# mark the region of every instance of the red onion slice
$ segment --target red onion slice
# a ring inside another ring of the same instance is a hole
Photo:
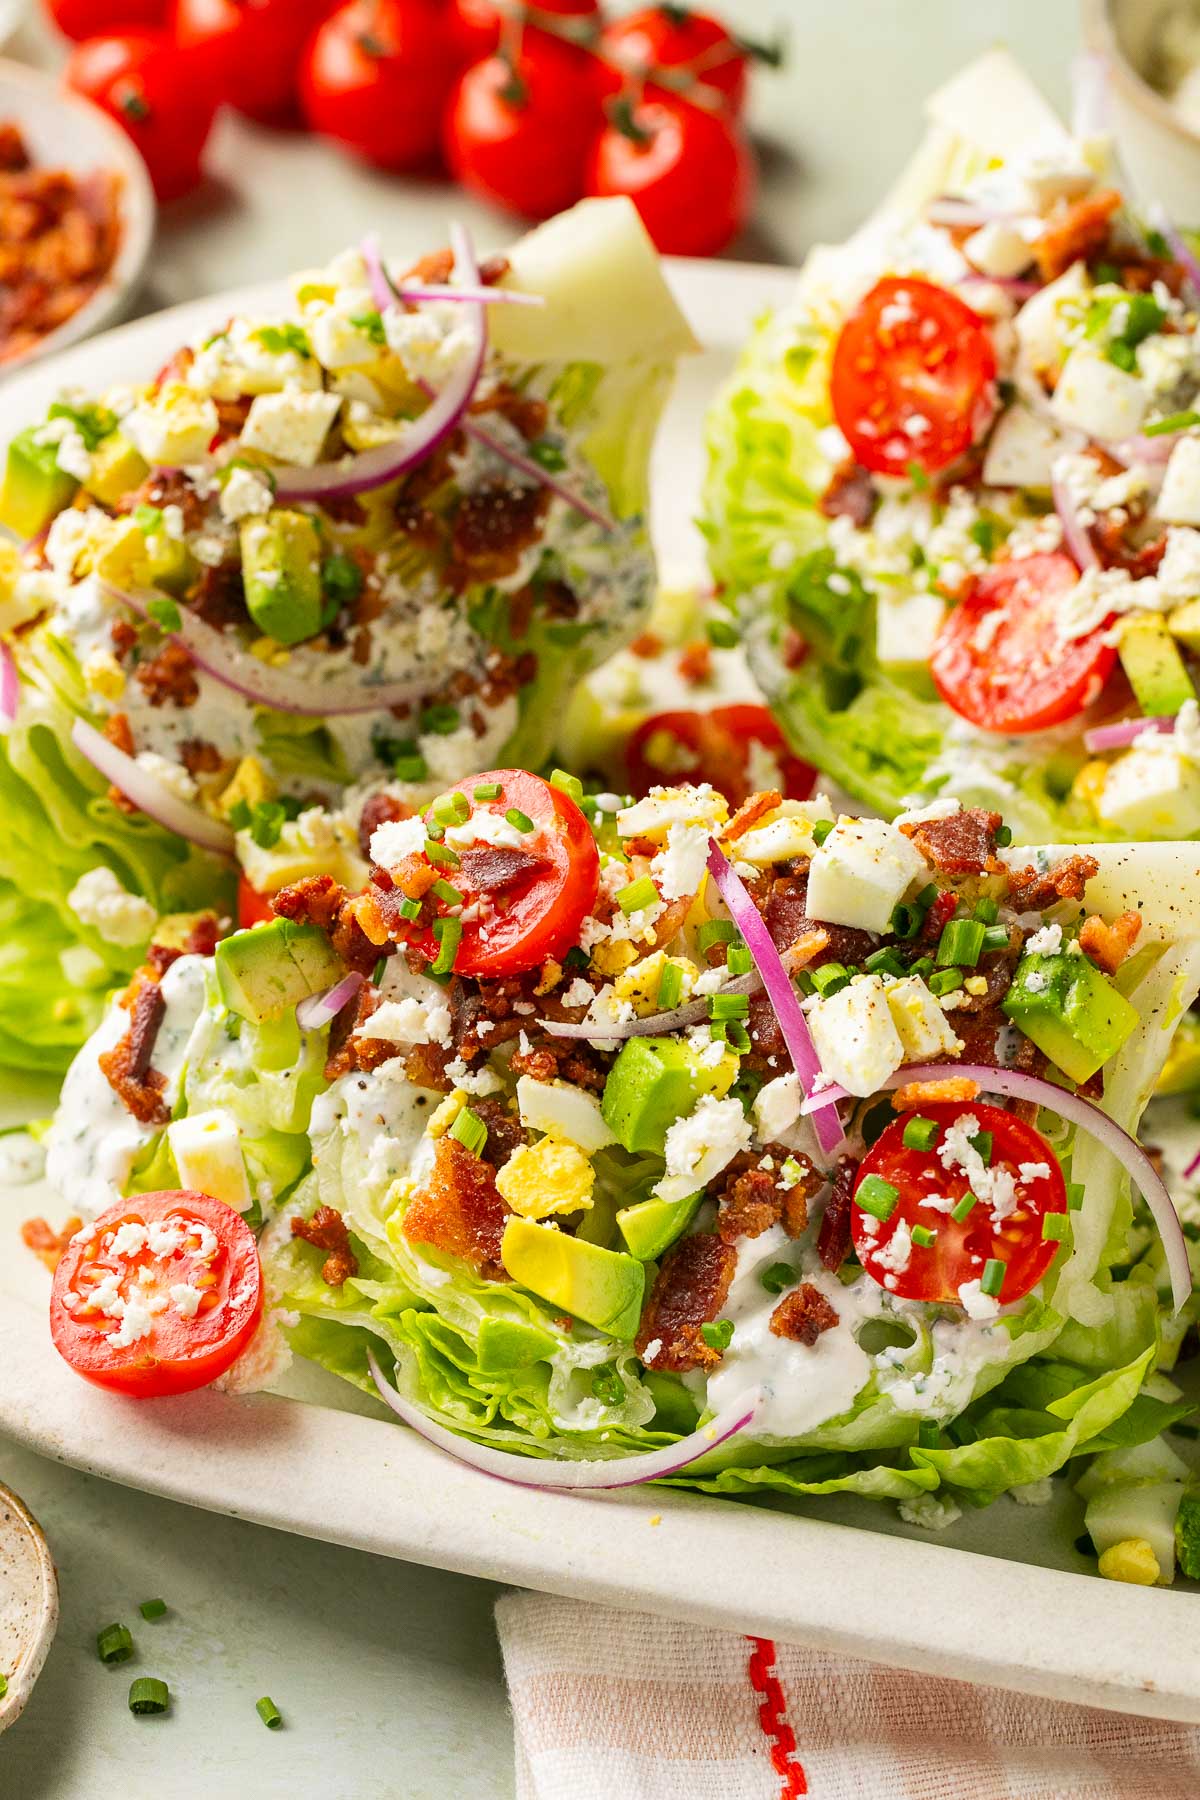
[[[881,1091],[896,1089],[908,1083],[963,1078],[976,1082],[983,1091],[1034,1102],[1076,1125],[1112,1153],[1128,1172],[1150,1209],[1164,1246],[1177,1314],[1191,1297],[1192,1280],[1186,1242],[1170,1194],[1150,1158],[1135,1139],[1097,1105],[1045,1079],[1015,1070],[982,1065],[926,1064],[904,1066],[881,1084]],[[852,1097],[840,1085],[826,1091],[833,1100]],[[802,1104],[801,1113],[811,1112],[814,1104],[811,1099]]]
[[[1106,442],[1103,448],[1116,460],[1127,468],[1136,465],[1145,465],[1158,472],[1167,463],[1182,433],[1174,432],[1149,436],[1141,435],[1126,439]]]
[[[1085,732],[1083,740],[1085,749],[1091,753],[1123,748],[1131,744],[1144,732],[1152,732],[1170,736],[1175,732],[1176,721],[1174,716],[1145,716],[1125,720],[1112,724],[1092,728]]]
[[[1086,530],[1080,521],[1077,509],[1065,481],[1057,476],[1052,479],[1052,494],[1056,511],[1062,525],[1064,547],[1081,571],[1097,566],[1099,559]]]
[[[356,996],[366,978],[359,972],[351,971],[330,988],[319,994],[312,995],[297,1004],[296,1015],[297,1023],[303,1031],[315,1031],[332,1022],[347,1003]]]
[[[165,628],[153,615],[152,604],[165,598],[158,592],[124,590],[106,582],[101,584],[110,597],[126,605],[184,647],[198,667],[215,680],[255,704],[300,717],[330,717],[372,713],[408,703],[424,691],[424,684],[410,675],[401,681],[369,684],[360,673],[333,682],[317,674],[299,677],[252,656],[235,638],[218,631],[184,607],[180,607],[180,629]]]
[[[100,773],[141,811],[166,829],[205,849],[230,857],[234,854],[235,838],[231,828],[212,819],[200,809],[180,799],[129,756],[83,720],[76,717],[71,730],[71,738],[76,748]]]
[[[762,1391],[756,1388],[722,1410],[710,1422],[678,1442],[655,1451],[605,1459],[565,1460],[532,1457],[478,1445],[428,1418],[419,1407],[403,1398],[383,1375],[373,1350],[368,1349],[367,1358],[371,1373],[382,1399],[400,1419],[431,1443],[467,1465],[493,1477],[529,1489],[581,1491],[615,1490],[674,1476],[752,1424],[762,1401]]]
[[[804,1095],[814,1096],[823,1077],[820,1062],[788,971],[763,920],[744,885],[715,840],[711,840],[707,868],[743,938],[760,975],[790,1053]],[[837,1107],[818,1094],[813,1111],[816,1136],[824,1154],[837,1155],[846,1140]]]
[[[1190,1180],[1200,1169],[1200,1151],[1198,1151],[1183,1170],[1183,1179]]]
[[[487,347],[486,310],[476,302],[464,303],[464,321],[471,330],[471,349],[421,416],[395,443],[384,445],[336,463],[320,464],[313,468],[285,467],[275,472],[276,494],[280,500],[320,500],[348,497],[383,486],[425,459],[459,426],[483,371]],[[450,232],[456,267],[471,282],[478,283],[478,272],[469,236],[462,226],[453,223]]]
[[[7,643],[0,642],[0,734],[6,734],[15,724],[19,708],[20,696],[20,681],[15,659]]]

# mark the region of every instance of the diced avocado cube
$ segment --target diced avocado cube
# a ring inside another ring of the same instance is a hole
[[[54,517],[71,503],[79,486],[77,479],[61,470],[57,465],[58,444],[37,442],[38,427],[29,427],[12,440],[8,450],[3,487],[0,491],[0,522],[22,540],[32,538],[44,530]]]
[[[556,1345],[553,1334],[532,1324],[515,1320],[488,1317],[481,1322],[478,1334],[478,1357],[480,1370],[490,1373],[524,1369],[553,1355]]]
[[[1190,1093],[1200,1087],[1200,1019],[1189,1013],[1180,1022],[1155,1090],[1160,1096],[1173,1096]]]
[[[1003,1011],[1038,1048],[1073,1082],[1084,1082],[1114,1056],[1140,1023],[1137,1011],[1108,978],[1084,956],[1063,951],[1050,955],[1025,955],[1018,964],[1011,987],[1003,1003]]]
[[[149,474],[149,465],[129,440],[118,431],[102,439],[91,455],[91,470],[82,485],[86,491],[103,504],[111,507],[142,485]]]
[[[310,995],[332,985],[346,971],[325,935],[312,926],[298,925],[286,919],[273,919],[221,941],[216,950],[216,970],[221,997],[229,1010],[257,1025],[271,1020]]]
[[[644,1292],[644,1268],[635,1258],[572,1237],[557,1229],[513,1215],[506,1222],[501,1248],[502,1264],[513,1280],[571,1315],[618,1339],[631,1340],[638,1329]]]
[[[1180,640],[1189,649],[1200,652],[1200,597],[1189,601],[1173,610],[1168,616],[1168,625],[1172,636]]]
[[[1195,698],[1196,690],[1167,624],[1161,615],[1146,613],[1127,618],[1121,628],[1118,644],[1120,660],[1142,711],[1148,716],[1174,716],[1186,700]]]
[[[675,1202],[652,1198],[617,1211],[617,1223],[630,1253],[643,1262],[658,1259],[692,1222],[704,1195],[702,1191]]]
[[[682,1116],[690,1113],[703,1095],[725,1093],[731,1080],[728,1057],[713,1068],[703,1067],[687,1044],[667,1037],[637,1037],[627,1040],[609,1072],[601,1102],[603,1118],[624,1148],[632,1153],[663,1154],[667,1130]]]
[[[1181,1570],[1189,1579],[1200,1580],[1200,1492],[1193,1490],[1184,1493],[1180,1501],[1175,1523],[1176,1550]]]
[[[243,521],[240,534],[246,604],[251,616],[262,632],[284,645],[295,645],[315,635],[321,629],[325,607],[320,570],[322,550],[320,537],[312,518],[300,512],[274,508],[268,515]]]

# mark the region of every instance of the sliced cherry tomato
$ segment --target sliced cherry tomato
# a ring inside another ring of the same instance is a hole
[[[462,62],[472,62],[492,56],[499,48],[504,20],[511,18],[511,8],[492,0],[450,0],[451,33]],[[563,42],[589,43],[598,33],[601,15],[599,0],[529,0],[521,7],[524,33],[527,37],[542,27],[548,35],[560,35]]]
[[[583,193],[585,168],[590,145],[604,122],[588,58],[546,35],[530,33],[510,59],[496,55],[465,70],[445,113],[444,156],[459,182],[487,199],[527,218],[543,219],[575,203]]]
[[[173,28],[178,45],[195,53],[216,98],[254,116],[272,118],[282,113],[293,100],[298,62],[307,40],[330,8],[333,0],[174,0]]]
[[[261,1269],[254,1237],[238,1212],[203,1192],[172,1190],[136,1196],[113,1205],[70,1241],[56,1269],[51,1298],[50,1330],[55,1347],[78,1374],[97,1385],[134,1397],[155,1397],[186,1392],[207,1385],[228,1369],[249,1343],[258,1324],[263,1304]]]
[[[68,37],[77,41],[104,34],[157,28],[165,24],[169,0],[44,0],[46,12],[60,31]]]
[[[587,168],[587,193],[598,196],[626,195],[633,200],[652,239],[662,253],[700,257],[718,254],[738,235],[752,211],[757,185],[756,161],[748,138],[729,115],[696,106],[665,92],[650,90],[638,105],[620,108],[594,143]]]
[[[686,781],[709,781],[735,806],[763,787],[778,787],[788,799],[809,798],[817,775],[815,769],[792,754],[780,729],[766,706],[739,702],[707,711],[677,710],[653,715],[634,731],[625,750],[627,778],[634,793],[643,797],[652,787]],[[765,757],[755,757],[754,746],[767,753]]]
[[[918,1115],[904,1114],[888,1125],[862,1162],[856,1181],[855,1194],[870,1176],[877,1176],[897,1190],[899,1196],[886,1222],[856,1204],[852,1208],[851,1233],[858,1258],[873,1280],[904,1299],[959,1304],[959,1287],[982,1277],[989,1259],[1006,1263],[999,1301],[1004,1305],[1027,1294],[1048,1271],[1059,1244],[1042,1236],[1042,1220],[1049,1214],[1067,1214],[1067,1194],[1061,1168],[1049,1144],[1036,1129],[995,1105],[971,1102],[921,1105]],[[938,1155],[948,1127],[968,1115],[976,1120],[978,1132],[992,1135],[989,1169],[1012,1176],[1016,1204],[1008,1216],[996,1221],[993,1207],[979,1197],[962,1221],[928,1200],[961,1202],[971,1190],[966,1172],[955,1163],[945,1168]],[[909,1149],[902,1142],[907,1121],[915,1116],[935,1122],[938,1136],[931,1149]],[[915,1227],[937,1233],[931,1245],[914,1242],[906,1261],[889,1247],[902,1224],[910,1235]],[[1047,1170],[1021,1178],[1021,1165]]]
[[[64,77],[67,86],[97,104],[120,124],[146,161],[159,201],[169,201],[196,187],[201,177],[201,157],[215,117],[215,105],[207,84],[188,55],[177,48],[165,34],[146,33],[90,39],[79,45],[69,60]]]
[[[662,71],[720,94],[732,113],[740,116],[746,101],[751,51],[718,19],[682,6],[653,4],[606,23],[600,39],[600,54],[609,66],[605,87],[617,94],[628,76],[652,80]],[[758,54],[765,56],[772,54],[764,48]]]
[[[312,129],[338,142],[368,162],[387,169],[410,170],[426,167],[436,159],[443,111],[459,65],[441,0],[353,0],[332,14],[317,31],[302,61],[299,93],[304,114]]]
[[[961,457],[980,436],[995,410],[997,362],[991,336],[983,322],[957,295],[931,282],[914,277],[885,277],[870,290],[844,325],[835,349],[831,378],[831,400],[835,419],[860,465],[877,472],[902,477],[914,463],[926,473],[934,473]]]
[[[510,827],[495,834],[507,839],[516,831],[518,843],[491,844],[483,834],[452,852],[459,860],[438,872],[462,898],[461,903],[431,895],[441,918],[467,912],[452,966],[461,975],[486,978],[514,975],[540,966],[548,958],[559,958],[576,942],[582,922],[595,903],[599,879],[599,855],[588,820],[570,797],[535,775],[519,770],[499,770],[468,777],[448,792],[465,795],[473,818],[485,813]],[[415,929],[412,941],[432,962],[441,944],[432,928]],[[496,786],[501,791],[491,798],[475,799],[476,790]]]
[[[1117,660],[1116,646],[1106,641],[1107,623],[1079,639],[1062,640],[1056,623],[1062,600],[1079,578],[1072,559],[1057,552],[1016,559],[992,566],[948,613],[939,630],[930,661],[931,674],[942,698],[959,714],[981,729],[1009,735],[1044,730],[1074,717],[1097,699]]]
[[[243,873],[239,878],[237,898],[237,915],[240,928],[247,929],[257,924],[268,921],[274,917],[271,899],[252,886]]]

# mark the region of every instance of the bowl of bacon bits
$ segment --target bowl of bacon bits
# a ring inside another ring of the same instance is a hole
[[[127,309],[142,273],[154,231],[155,204],[145,166],[126,136],[100,110],[81,98],[63,95],[52,81],[18,64],[0,58],[0,376],[48,352],[59,350],[110,324]]]

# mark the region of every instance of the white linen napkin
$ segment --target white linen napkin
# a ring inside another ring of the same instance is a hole
[[[517,1800],[835,1800],[1196,1800],[1200,1793],[1200,1728],[1107,1712],[904,1671],[806,1649],[541,1595],[514,1593],[499,1599],[496,1616],[515,1722]]]

